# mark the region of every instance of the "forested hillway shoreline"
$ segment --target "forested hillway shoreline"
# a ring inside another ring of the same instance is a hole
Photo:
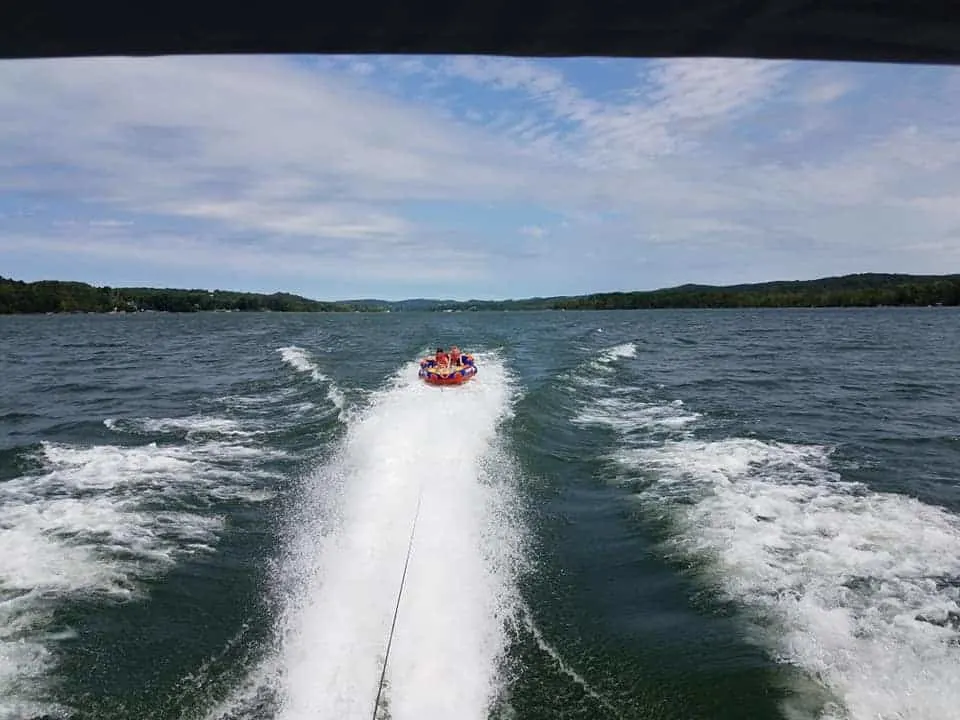
[[[586,295],[542,297],[512,300],[470,300],[464,301],[421,299],[394,301],[376,300],[320,301],[289,293],[268,294],[219,290],[96,286],[80,282],[50,280],[26,282],[0,277],[0,314],[144,312],[201,312],[208,311],[275,312],[355,312],[668,309],[815,307],[844,307],[960,305],[960,274],[924,275],[864,273],[811,280],[770,282],[721,286],[691,284],[649,291],[595,293]]]

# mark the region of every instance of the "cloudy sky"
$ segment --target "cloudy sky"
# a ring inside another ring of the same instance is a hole
[[[245,57],[0,61],[0,275],[22,279],[77,279],[97,284],[283,290],[323,299],[420,297],[495,298],[653,288],[692,282],[725,284],[870,271],[936,273],[960,270],[960,70],[939,67],[694,59],[665,61],[589,59],[541,60],[469,57]]]

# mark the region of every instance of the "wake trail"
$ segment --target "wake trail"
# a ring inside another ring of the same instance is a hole
[[[845,477],[831,446],[784,442],[739,436],[736,429],[718,437],[716,419],[705,439],[697,431],[707,425],[679,399],[668,401],[641,384],[613,383],[591,366],[584,373],[598,390],[593,396],[584,392],[576,424],[608,426],[619,436],[609,457],[615,464],[613,481],[630,485],[633,497],[651,517],[669,522],[668,536],[659,547],[664,556],[686,565],[695,560],[700,581],[740,606],[748,639],[764,646],[775,661],[796,668],[826,692],[810,692],[805,681],[782,704],[786,717],[822,720],[931,720],[956,716],[960,695],[960,622],[960,558],[960,517],[946,508],[930,505],[901,493],[883,492]]]
[[[392,720],[485,719],[500,690],[500,664],[509,643],[505,621],[515,609],[514,569],[520,553],[521,531],[511,512],[513,467],[499,445],[498,426],[510,410],[513,386],[498,358],[477,356],[481,374],[465,386],[443,389],[422,385],[414,362],[401,369],[391,386],[373,395],[368,410],[351,420],[338,455],[306,484],[300,516],[292,519],[292,533],[284,568],[285,611],[282,622],[279,719],[371,718],[418,501],[419,514],[385,678],[385,697]]]
[[[315,362],[311,360],[306,350],[297,346],[288,346],[277,349],[283,361],[299,372],[310,375],[315,382],[327,384],[327,399],[340,411],[340,419],[342,420],[346,405],[346,399],[343,392],[330,377],[324,374]]]
[[[78,638],[77,631],[60,610],[78,599],[95,599],[117,604],[148,598],[147,580],[161,578],[186,559],[215,553],[229,527],[214,510],[222,501],[251,508],[273,499],[277,474],[265,466],[285,456],[282,451],[248,446],[240,435],[255,432],[242,424],[219,418],[150,418],[127,420],[104,419],[104,425],[121,438],[117,444],[87,445],[44,441],[30,455],[28,472],[0,483],[0,636],[0,718],[67,717],[73,710],[60,704],[59,688],[63,642]],[[128,445],[124,436],[163,431],[171,426],[181,429],[190,439],[181,443]]]
[[[586,694],[613,714],[618,720],[622,720],[624,716],[614,705],[590,685],[585,678],[569,665],[556,648],[549,643],[535,623],[529,607],[525,603],[520,606],[523,624],[533,637],[539,649],[552,659],[560,671],[580,686]]]

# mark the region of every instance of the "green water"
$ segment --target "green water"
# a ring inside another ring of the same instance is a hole
[[[923,309],[291,315],[241,314],[11,317],[0,323],[0,718],[370,718],[417,498],[422,505],[387,675],[386,697],[393,718],[647,718],[659,720],[814,718],[925,720],[950,717],[960,699],[956,612],[960,612],[959,423],[960,343],[955,310]],[[417,382],[415,360],[434,346],[454,344],[477,354],[480,373],[468,387],[439,389]]]

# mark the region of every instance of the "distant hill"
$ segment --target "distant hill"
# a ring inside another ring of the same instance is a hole
[[[960,274],[943,275],[872,274],[866,273],[798,281],[775,281],[727,286],[689,284],[649,291],[597,293],[587,295],[542,297],[499,301],[468,300],[463,302],[418,300],[417,310],[567,310],[699,308],[800,307],[860,307],[879,306],[960,305]],[[390,309],[405,309],[395,303]]]
[[[552,300],[549,304],[557,309],[734,308],[767,307],[839,307],[960,305],[960,274],[935,276],[931,275],[884,274],[864,273],[800,281],[777,281],[727,286],[697,285],[691,284],[651,291],[596,294]]]
[[[331,302],[315,300],[287,293],[262,294],[217,290],[190,289],[97,287],[85,283],[64,281],[41,281],[29,283],[0,277],[0,314],[66,312],[155,311],[186,312],[209,311],[342,312],[479,311],[651,309],[664,308],[845,307],[940,305],[960,306],[960,274],[942,275],[918,275],[865,273],[799,281],[776,281],[728,286],[690,284],[650,291],[597,293],[588,295],[543,297],[498,301],[469,300],[460,301],[420,298],[397,301],[370,299]]]
[[[456,301],[419,298],[413,299],[406,299],[398,301],[389,301],[377,299],[372,299],[352,300],[342,301],[342,304],[352,307],[356,307],[365,306],[373,308],[379,308],[383,310],[398,311],[416,311],[433,310],[442,306],[450,306],[457,305]]]

